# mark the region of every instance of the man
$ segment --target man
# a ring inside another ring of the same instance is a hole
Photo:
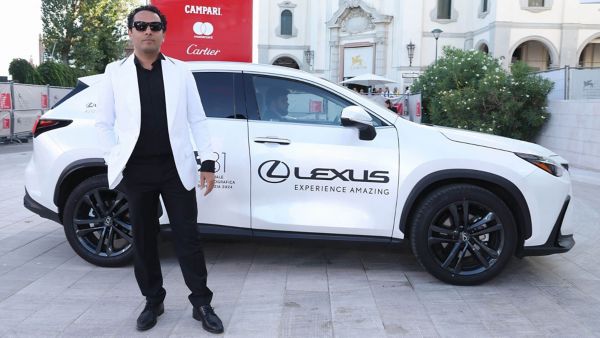
[[[197,210],[195,186],[198,181],[198,172],[189,133],[190,129],[202,161],[199,185],[207,196],[214,187],[214,160],[206,118],[193,76],[184,63],[160,54],[167,26],[166,17],[155,6],[142,6],[133,10],[128,17],[128,33],[134,47],[134,53],[126,59],[108,64],[99,95],[96,125],[101,143],[106,150],[105,160],[108,167],[108,187],[123,190],[127,196],[133,225],[134,271],[141,292],[146,298],[146,306],[137,319],[137,329],[141,331],[150,329],[156,324],[158,316],[164,312],[163,302],[166,292],[164,288],[157,246],[158,223],[157,208],[161,195],[172,227],[176,251],[186,285],[191,291],[189,299],[193,306],[193,318],[202,322],[203,329],[213,333],[223,333],[223,325],[211,306],[212,292],[206,285],[207,273],[204,256],[196,226],[197,222]]]
[[[276,121],[285,121],[293,118],[287,116],[288,114],[288,109],[289,105],[287,96],[289,92],[285,89],[278,87],[270,87],[266,94],[266,99],[267,103],[265,111],[261,112],[261,120]]]
[[[386,99],[385,102],[385,104],[386,108],[387,108],[395,113],[397,113],[397,108],[393,106],[390,99]]]

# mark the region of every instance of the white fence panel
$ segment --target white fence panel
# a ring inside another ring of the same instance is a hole
[[[11,136],[10,121],[10,112],[8,111],[0,111],[0,138],[8,138]]]
[[[10,83],[0,83],[0,111],[3,110],[11,110],[12,108],[12,98],[10,86]]]
[[[53,106],[65,96],[72,90],[72,88],[56,87],[50,87],[49,90],[49,108],[53,107]]]
[[[558,69],[556,70],[541,72],[537,74],[544,78],[545,78],[554,82],[554,86],[552,90],[548,95],[548,100],[560,100],[565,99],[565,76],[566,74],[565,69]]]
[[[600,99],[600,69],[571,69],[569,87],[570,91],[569,99],[574,100],[579,100]]]
[[[21,134],[25,134],[30,133],[37,118],[41,116],[42,110],[36,109],[38,110],[20,110],[14,112],[14,131],[13,131],[15,135]]]
[[[14,100],[14,109],[17,110],[44,109],[48,108],[48,95],[46,86],[41,86],[18,84],[13,84]]]

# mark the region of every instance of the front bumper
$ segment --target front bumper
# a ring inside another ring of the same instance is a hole
[[[517,257],[532,256],[537,256],[548,255],[558,253],[563,253],[569,251],[575,244],[575,242],[572,234],[568,235],[561,235],[561,229],[564,218],[570,202],[570,195],[565,201],[559,215],[546,243],[536,246],[523,247],[522,249],[517,252]]]
[[[34,200],[29,194],[25,188],[24,206],[29,210],[37,214],[42,217],[56,222],[60,224],[61,222],[58,213],[52,211]]]

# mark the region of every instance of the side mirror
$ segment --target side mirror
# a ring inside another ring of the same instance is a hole
[[[349,127],[356,127],[359,131],[359,139],[369,141],[374,139],[376,135],[376,131],[373,125],[373,121],[371,117],[362,107],[356,106],[348,106],[343,109],[341,115],[341,122],[342,126]]]

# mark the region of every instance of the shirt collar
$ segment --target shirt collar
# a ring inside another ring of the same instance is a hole
[[[163,54],[161,53],[160,52],[157,58],[152,64],[154,66],[155,66],[160,63],[161,60],[165,60],[165,58]],[[133,54],[134,56],[134,64],[137,66],[141,66],[141,64],[139,60],[135,54]]]

